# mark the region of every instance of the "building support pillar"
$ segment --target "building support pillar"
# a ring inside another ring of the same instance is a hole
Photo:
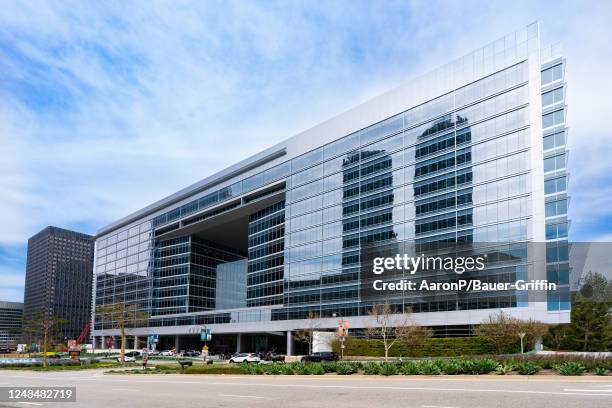
[[[134,341],[133,339],[134,343],[134,350],[138,350],[139,348],[139,338],[138,336],[134,336]]]
[[[287,331],[286,334],[286,355],[289,356],[293,356],[294,354],[294,344],[292,331]]]
[[[240,333],[237,334],[236,343],[236,351],[237,353],[241,353],[243,351],[242,348],[242,334]]]
[[[175,352],[178,354],[180,351],[180,337],[177,333],[177,335],[175,335],[175,343],[174,341]]]

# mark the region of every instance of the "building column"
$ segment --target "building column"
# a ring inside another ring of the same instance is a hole
[[[292,331],[287,331],[286,334],[286,355],[288,356],[292,356],[294,355],[294,351],[293,336]]]
[[[175,335],[175,340],[174,345],[176,353],[179,353],[180,351],[180,337],[177,333],[177,335]]]
[[[134,336],[134,350],[138,350],[139,348],[139,338],[138,336]]]
[[[240,333],[237,334],[236,347],[236,351],[237,353],[241,353],[242,351],[242,334]]]

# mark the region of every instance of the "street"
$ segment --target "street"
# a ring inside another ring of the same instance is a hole
[[[0,386],[77,386],[77,402],[36,402],[0,403],[1,407],[18,407],[33,406],[107,408],[132,407],[276,407],[368,407],[437,408],[510,407],[525,406],[534,407],[578,407],[583,408],[612,406],[612,377],[492,376],[385,377],[349,376],[234,376],[212,375],[108,375],[99,370],[48,373],[0,370]]]

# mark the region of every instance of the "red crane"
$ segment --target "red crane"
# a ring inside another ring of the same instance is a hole
[[[84,341],[88,334],[91,326],[91,321],[88,321],[86,325],[83,329],[80,334],[76,340],[76,344],[78,345],[82,343]]]

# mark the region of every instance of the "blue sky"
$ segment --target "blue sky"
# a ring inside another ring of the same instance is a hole
[[[571,188],[571,239],[612,241],[612,141],[607,120],[612,112],[611,92],[612,52],[612,2],[517,1],[427,1],[419,2],[369,1],[296,1],[117,2],[3,2],[0,26],[0,300],[22,301],[27,239],[45,226],[54,225],[89,233],[191,183],[431,69],[538,19],[544,43],[563,42],[567,59]]]

